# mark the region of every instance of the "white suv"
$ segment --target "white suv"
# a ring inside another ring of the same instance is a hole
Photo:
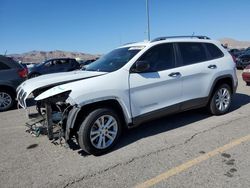
[[[28,80],[19,86],[18,90],[18,99],[19,103],[23,108],[27,108],[26,100],[30,95],[34,96],[37,103],[37,110],[46,115],[49,139],[53,139],[53,128],[59,115],[60,119],[59,123],[66,141],[70,141],[72,137],[76,138],[81,148],[88,153],[98,155],[108,151],[117,141],[124,126],[130,128],[150,120],[174,113],[196,108],[207,107],[213,115],[220,115],[228,112],[232,101],[232,95],[236,90],[238,84],[236,74],[235,64],[231,55],[222,47],[220,43],[203,36],[187,36],[185,37],[163,37],[147,42],[128,44],[114,50],[88,66],[83,70],[73,72],[52,74],[42,76]],[[56,119],[53,114],[57,114]]]

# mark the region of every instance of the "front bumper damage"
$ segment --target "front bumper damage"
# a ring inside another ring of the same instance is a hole
[[[66,102],[70,91],[64,92],[55,96],[50,97],[40,101],[36,101],[36,114],[32,113],[32,109],[27,104],[27,98],[32,99],[33,95],[27,96],[26,91],[25,93],[23,89],[19,89],[17,96],[18,103],[22,108],[26,110],[26,114],[29,120],[26,124],[30,130],[26,131],[29,132],[36,136],[38,136],[42,133],[47,135],[49,139],[54,141],[59,140],[65,139],[66,144],[71,140],[72,136],[72,130],[74,126],[77,115],[80,110],[76,105],[71,105]],[[33,109],[34,112],[34,106]]]

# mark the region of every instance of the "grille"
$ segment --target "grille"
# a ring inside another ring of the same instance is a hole
[[[25,93],[23,89],[20,89],[22,90],[18,93],[18,97],[17,98],[20,105],[24,108],[26,107],[26,105],[25,100],[24,100],[27,94],[26,91]]]

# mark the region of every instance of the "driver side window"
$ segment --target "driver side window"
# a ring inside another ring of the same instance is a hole
[[[167,43],[165,44],[160,44],[153,47],[148,50],[139,60],[140,61],[146,61],[149,63],[150,67],[150,71],[153,72],[161,71],[173,68],[175,67],[175,61],[173,44],[171,43]]]

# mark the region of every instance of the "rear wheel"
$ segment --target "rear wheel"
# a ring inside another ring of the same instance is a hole
[[[218,87],[217,88],[213,94],[209,104],[209,108],[211,113],[215,115],[220,115],[224,114],[228,112],[231,105],[232,97],[232,92],[230,86],[227,84],[223,84]]]
[[[15,95],[12,91],[5,89],[0,89],[0,111],[4,111],[8,110],[13,107],[13,106],[15,102]]]
[[[86,152],[90,154],[96,155],[100,155],[107,152],[108,151],[115,145],[121,133],[121,122],[118,115],[111,109],[107,108],[101,108],[93,111],[88,115],[82,123],[78,132],[78,139],[80,147]]]

